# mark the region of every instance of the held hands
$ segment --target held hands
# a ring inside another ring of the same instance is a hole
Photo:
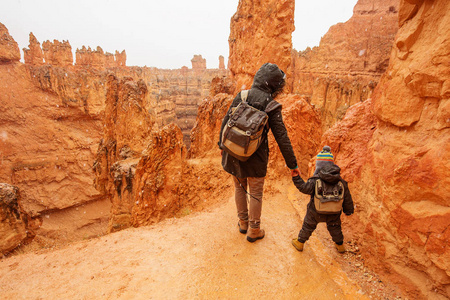
[[[293,177],[300,176],[300,172],[298,167],[296,168],[291,170],[291,176]]]

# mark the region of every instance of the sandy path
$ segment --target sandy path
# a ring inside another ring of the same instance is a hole
[[[290,244],[292,238],[297,235],[301,219],[288,198],[295,197],[296,191],[287,187],[285,195],[278,193],[266,193],[263,209],[262,227],[266,229],[266,238],[251,244],[246,241],[245,235],[239,233],[233,199],[225,199],[223,204],[211,210],[192,214],[181,219],[169,219],[151,227],[133,228],[91,240],[73,244],[63,249],[37,254],[33,252],[0,260],[0,294],[2,299],[183,299],[325,299],[366,299],[358,285],[349,279],[333,258],[333,254],[320,243],[314,243],[302,253],[296,251]]]

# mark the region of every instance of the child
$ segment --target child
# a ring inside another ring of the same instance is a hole
[[[304,219],[302,227],[297,238],[292,241],[293,246],[299,251],[303,251],[304,244],[309,238],[319,222],[326,222],[328,230],[332,238],[339,253],[344,253],[345,249],[343,242],[343,236],[341,226],[341,209],[348,216],[353,214],[354,210],[352,198],[348,186],[347,182],[340,177],[340,168],[332,162],[327,161],[327,163],[317,166],[314,175],[305,182],[299,175],[292,177],[293,182],[300,192],[311,195],[311,198],[308,204],[306,215]],[[342,202],[331,200],[327,203],[333,203],[339,207],[339,211],[333,212],[319,213],[316,208],[316,204],[321,205],[316,194],[316,183],[319,179],[323,186],[334,187],[339,190],[339,196],[324,196],[323,198],[340,198]]]

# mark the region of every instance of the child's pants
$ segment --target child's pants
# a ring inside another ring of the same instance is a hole
[[[318,223],[322,222],[326,222],[328,230],[331,236],[333,241],[337,244],[343,244],[343,234],[342,234],[340,214],[321,214],[319,213],[308,205],[306,215],[304,219],[302,228],[299,233],[298,237],[298,241],[303,243],[307,241],[313,232],[316,228]]]

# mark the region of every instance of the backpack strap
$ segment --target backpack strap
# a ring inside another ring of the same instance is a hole
[[[282,107],[282,105],[278,102],[274,100],[270,101],[266,107],[265,112],[268,113],[280,107]]]
[[[246,102],[248,96],[249,90],[242,90],[241,93],[241,98],[243,102]]]

